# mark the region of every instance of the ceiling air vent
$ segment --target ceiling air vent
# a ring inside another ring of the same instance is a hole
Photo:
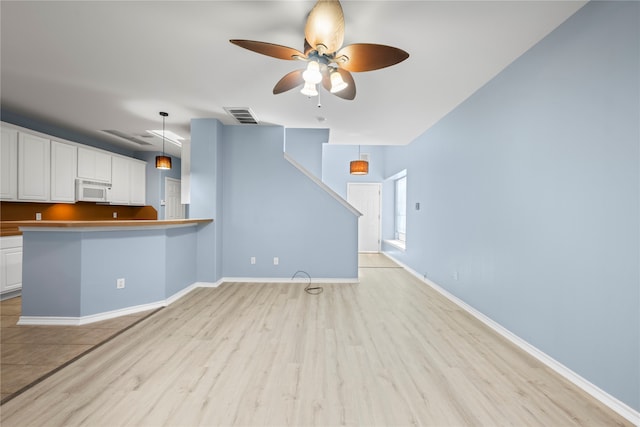
[[[225,110],[241,124],[258,124],[258,120],[250,108],[246,107],[224,107]]]
[[[117,137],[121,138],[138,145],[148,146],[153,145],[152,143],[145,141],[142,139],[125,133],[117,130],[103,130],[101,131]]]

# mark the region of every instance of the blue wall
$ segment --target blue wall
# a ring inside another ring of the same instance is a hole
[[[198,234],[197,265],[197,280],[201,282],[217,282],[222,276],[222,226],[223,222],[222,201],[222,175],[223,171],[222,154],[222,125],[217,119],[192,119],[191,124],[191,180],[189,214],[189,218],[214,218],[214,223],[202,227]]]
[[[23,271],[22,316],[83,317],[140,305],[161,302],[196,282],[196,255],[198,235],[204,225],[165,229],[131,229],[112,231],[99,230],[23,231],[24,247],[23,258],[25,266],[31,266]],[[116,281],[120,278],[125,278],[125,289],[116,289]]]
[[[334,191],[345,199],[347,196],[347,183],[352,182],[373,182],[378,183],[384,181],[384,159],[385,147],[381,146],[361,146],[360,152],[369,154],[369,173],[366,175],[350,175],[350,161],[358,159],[358,146],[331,144],[323,144],[323,151],[322,176],[322,181]]]
[[[288,128],[284,130],[286,142],[285,147],[285,151],[295,159],[300,164],[318,178],[321,179],[322,175],[323,153],[323,144],[327,143],[329,138],[329,129],[308,129]]]
[[[314,278],[357,278],[357,217],[283,158],[284,128],[275,126],[223,126],[223,249],[223,271],[225,277],[262,277],[289,278],[298,270],[305,270]],[[256,265],[250,265],[250,257],[256,257]],[[273,265],[273,257],[279,257],[279,265]]]
[[[158,213],[158,219],[165,219],[165,206],[161,206],[161,200],[163,200],[165,195],[165,177],[181,180],[181,159],[171,156],[172,162],[172,168],[168,170],[155,169],[155,157],[161,154],[161,152],[136,152],[133,157],[147,162],[146,169],[146,204],[154,207]]]
[[[591,2],[408,147],[387,148],[385,176],[408,169],[407,252],[385,248],[393,255],[566,366],[635,409],[640,411],[640,186],[639,182],[640,106],[640,4],[636,2]],[[422,210],[412,209],[416,202],[421,202]],[[387,212],[392,196],[384,199]]]

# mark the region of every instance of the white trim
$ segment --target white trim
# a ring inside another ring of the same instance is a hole
[[[385,177],[385,181],[390,181],[398,179],[407,175],[407,169],[404,169],[395,174],[386,178]]]
[[[149,310],[157,309],[166,306],[165,300],[157,302],[139,305],[91,315],[78,317],[37,316],[20,316],[17,325],[50,325],[73,326],[78,326],[105,320]]]
[[[640,413],[623,402],[608,393],[534,346],[529,343],[460,299],[447,291],[439,285],[415,271],[389,254],[383,252],[383,254],[401,266],[411,274],[428,285],[455,304],[476,318],[512,343],[538,360],[611,409],[635,425],[640,426]]]
[[[383,242],[398,249],[402,251],[406,251],[406,243],[400,240],[393,240],[387,239]]]
[[[175,302],[189,293],[198,287],[196,282],[179,291],[167,298],[164,302],[164,306],[167,306]]]
[[[225,282],[246,283],[309,283],[308,279],[300,278],[293,279],[289,278],[223,278],[215,282],[196,282],[177,292],[166,299],[155,302],[85,316],[75,317],[49,316],[20,316],[17,325],[40,325],[63,326],[78,326],[150,310],[161,308],[170,305],[188,294],[198,288],[216,288]],[[316,279],[312,279],[311,283],[321,283],[325,284],[340,283],[359,283],[357,278],[352,279],[348,278],[320,278]]]
[[[223,283],[224,283],[223,279],[221,279],[215,282],[197,282],[195,283],[196,287],[209,288],[214,288],[218,287]]]
[[[283,157],[296,168],[310,179],[323,190],[328,194],[335,199],[344,206],[355,215],[359,217],[363,215],[343,198],[324,183],[285,152]]]
[[[279,283],[286,284],[309,283],[309,279],[302,277],[296,277],[295,279],[291,279],[291,277],[280,278],[236,277],[227,277],[220,279],[225,283],[245,283],[249,284],[256,283]],[[359,283],[359,278],[312,278],[310,283],[329,284],[338,284]]]

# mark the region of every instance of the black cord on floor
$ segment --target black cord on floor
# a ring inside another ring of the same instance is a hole
[[[294,274],[293,273],[292,280],[298,276],[300,275],[305,276],[308,280],[309,281],[307,285],[304,290],[309,294],[313,295],[317,295],[323,292],[323,288],[319,286],[314,287],[310,287],[312,282],[310,275],[306,272],[301,270],[297,270]]]

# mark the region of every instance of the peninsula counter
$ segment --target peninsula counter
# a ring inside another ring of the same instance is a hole
[[[16,221],[23,235],[22,315],[18,324],[79,325],[164,306],[197,284],[197,257],[198,239],[207,234],[202,232],[212,225],[213,219],[188,219],[182,220],[44,221]]]

